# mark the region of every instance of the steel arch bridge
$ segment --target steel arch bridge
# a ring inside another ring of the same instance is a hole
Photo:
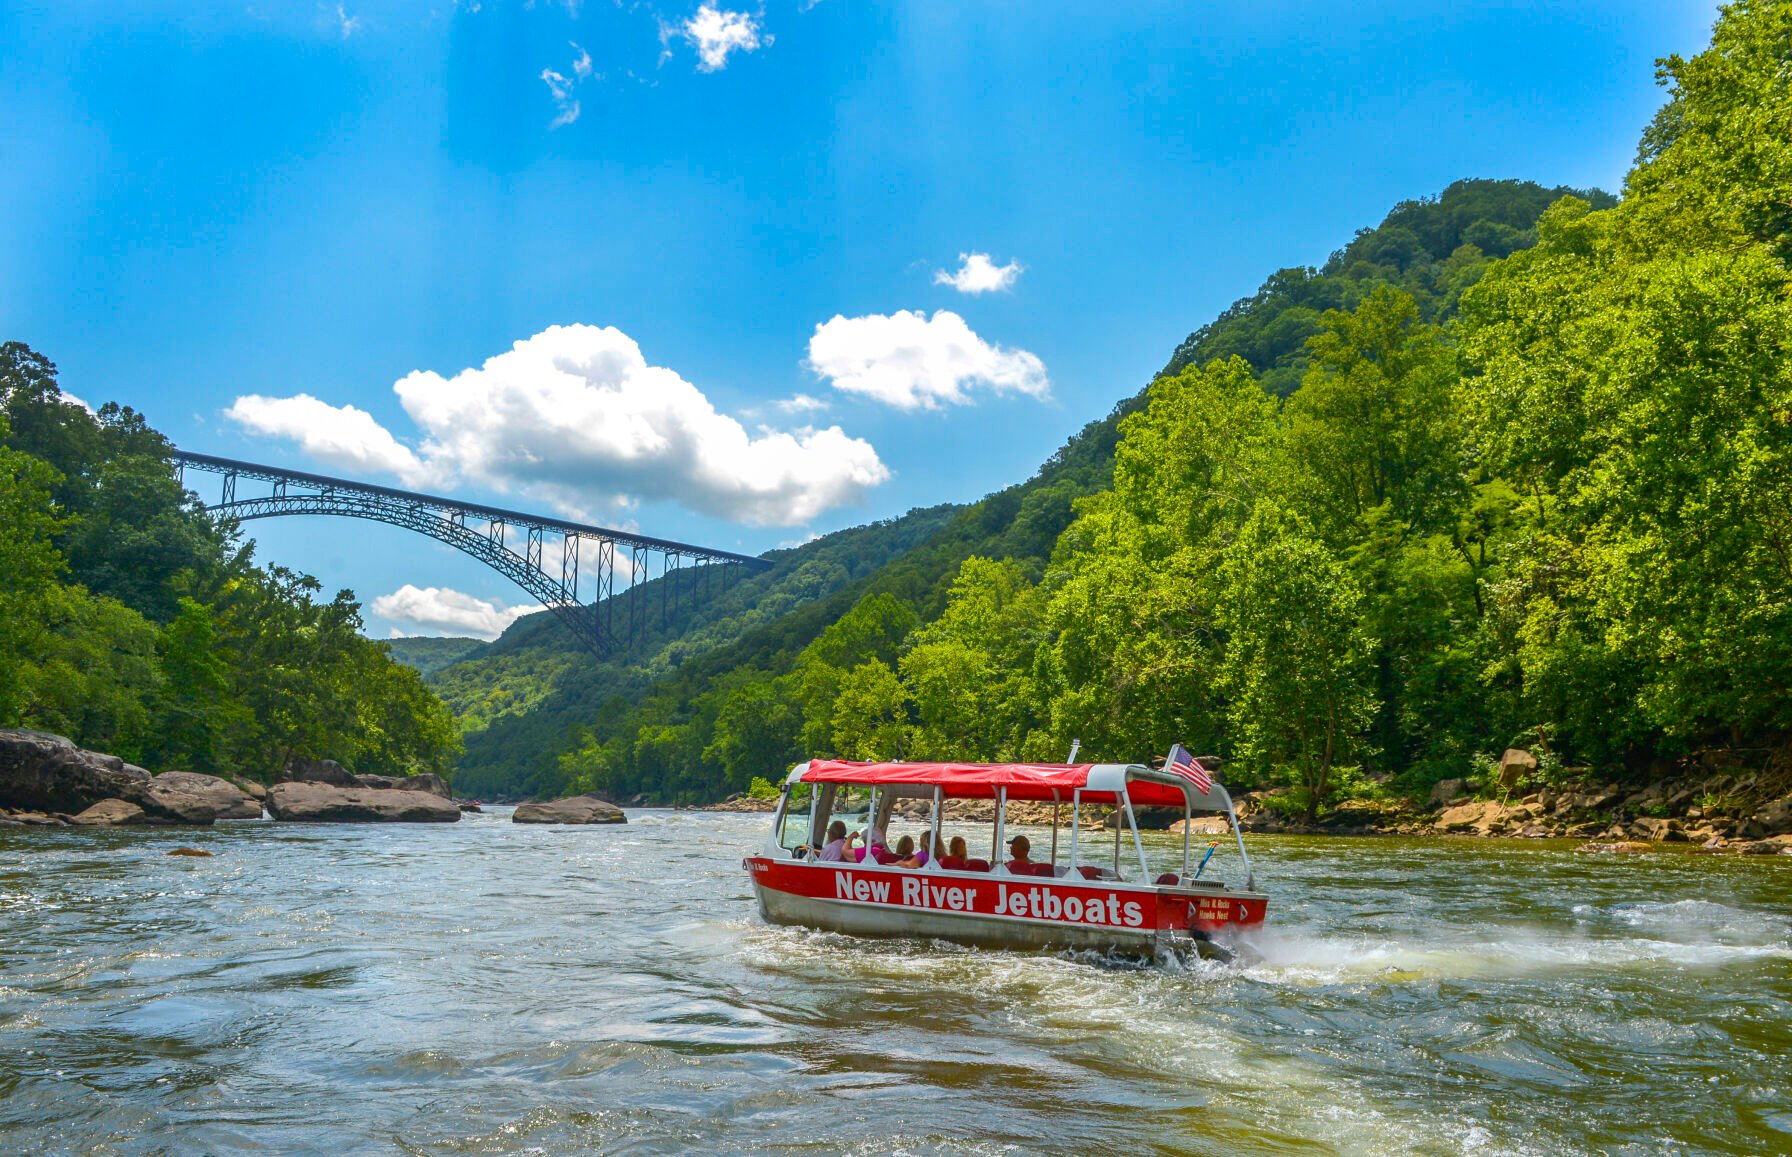
[[[655,555],[659,562],[659,614],[662,627],[681,602],[709,594],[711,570],[724,590],[736,569],[761,570],[774,564],[760,558],[586,524],[216,456],[177,451],[171,456],[184,486],[189,471],[217,475],[221,480],[219,501],[203,507],[215,517],[238,521],[293,515],[325,515],[373,520],[421,533],[468,554],[510,579],[549,610],[600,658],[612,652],[624,636],[635,637],[652,611],[638,590],[619,613],[616,597],[652,577]],[[267,494],[238,496],[239,481],[270,484]],[[581,567],[592,599],[580,600]],[[558,577],[551,568],[553,554],[559,554]],[[626,572],[619,591],[617,581],[618,565]]]

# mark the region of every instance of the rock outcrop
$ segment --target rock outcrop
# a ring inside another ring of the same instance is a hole
[[[289,762],[280,782],[320,783],[343,788],[355,788],[364,786],[358,777],[333,760],[318,760],[295,758]]]
[[[1498,782],[1501,788],[1509,792],[1514,789],[1524,777],[1537,770],[1540,762],[1531,752],[1517,748],[1509,748],[1503,753],[1498,776]]]
[[[320,782],[295,781],[276,784],[269,791],[265,807],[275,820],[286,822],[400,822],[404,823],[457,822],[461,816],[461,810],[451,801],[429,792],[379,789],[360,786],[342,787]]]
[[[106,799],[92,805],[71,818],[70,823],[77,826],[115,826],[138,825],[148,822],[143,810],[135,805],[118,799]]]
[[[211,824],[220,810],[206,797],[177,782],[163,782],[116,756],[83,750],[64,737],[36,731],[0,730],[0,806],[68,814],[82,813],[105,800],[121,801],[140,809],[145,823]]]
[[[1460,778],[1444,779],[1434,785],[1430,793],[1429,802],[1434,807],[1445,806],[1467,793],[1467,780]]]
[[[552,801],[519,805],[512,815],[513,822],[519,823],[587,825],[592,824],[614,824],[627,823],[623,810],[614,804],[593,795],[582,795]]]
[[[44,732],[24,730],[0,730],[0,807],[56,812],[77,813],[104,799],[132,799],[150,778],[147,773],[116,756],[86,751],[64,737]]]
[[[430,773],[401,777],[366,774],[355,777],[360,786],[384,790],[423,791],[449,799],[453,798],[449,784],[441,776]]]
[[[1185,825],[1189,834],[1208,836],[1229,834],[1230,830],[1229,820],[1220,816],[1195,817],[1185,821],[1180,819],[1171,824],[1167,830],[1169,834],[1178,836],[1184,833]]]
[[[151,783],[151,791],[166,788],[170,794],[182,794],[193,797],[212,808],[217,819],[261,819],[263,815],[262,804],[237,785],[220,777],[188,771],[169,771],[154,777]]]

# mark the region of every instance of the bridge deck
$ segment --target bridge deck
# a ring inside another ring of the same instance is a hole
[[[481,518],[524,527],[534,526],[568,535],[585,536],[675,554],[716,559],[762,569],[775,565],[771,561],[755,556],[647,536],[632,532],[463,501],[451,498],[187,451],[175,451],[173,461],[211,471],[234,473],[238,476],[271,482],[296,482],[329,490],[360,492],[406,502],[465,512]]]

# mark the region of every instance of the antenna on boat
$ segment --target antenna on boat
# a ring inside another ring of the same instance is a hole
[[[1074,764],[1078,753],[1080,749],[1080,739],[1073,739],[1069,754],[1065,762],[1068,764]]]

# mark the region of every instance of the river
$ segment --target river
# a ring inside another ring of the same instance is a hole
[[[1138,967],[909,943],[881,944],[760,924],[739,861],[764,832],[762,816],[642,811],[621,829],[513,826],[502,809],[447,827],[224,824],[210,830],[0,830],[0,1152],[11,1154],[382,1154],[1090,1152],[1112,1147],[1163,1153],[1786,1153],[1792,1141],[1792,858],[1577,856],[1558,843],[1256,837],[1250,846],[1273,909],[1249,963]],[[1167,861],[1181,846],[1160,835],[1150,851]],[[182,844],[216,853],[208,859],[166,855]]]

